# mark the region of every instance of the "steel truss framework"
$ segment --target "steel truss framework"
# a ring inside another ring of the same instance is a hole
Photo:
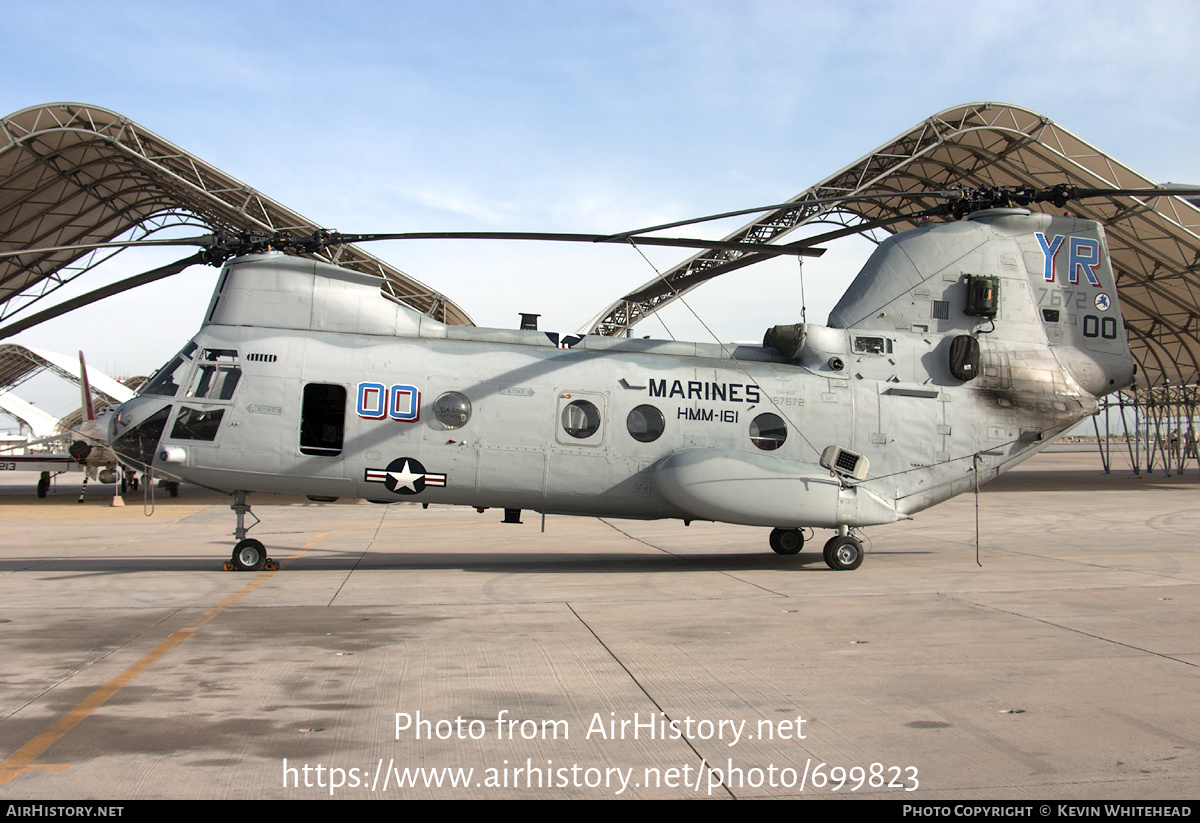
[[[75,385],[80,385],[80,376],[78,368],[73,369],[73,359],[56,353],[12,343],[0,343],[0,391],[6,392],[15,388],[42,371],[48,371],[60,378]],[[93,369],[90,384],[94,398],[107,405],[123,401],[128,398],[144,378],[139,377],[117,382]]]
[[[20,344],[2,343],[0,347],[0,393],[6,393],[45,370],[76,386],[80,384],[79,372],[70,370],[61,355],[29,348]],[[144,383],[144,377],[131,378],[120,385],[127,391],[117,398],[118,384],[106,376],[93,370],[90,383],[95,411],[100,411],[126,399]],[[67,431],[82,421],[82,408],[59,420],[57,431]],[[6,410],[2,414],[17,417],[12,411]]]
[[[93,106],[65,103],[27,108],[0,120],[0,250],[15,250],[140,238],[170,226],[191,225],[227,232],[290,230],[298,234],[309,234],[319,226],[119,114]],[[117,252],[107,250],[46,252],[0,259],[0,321],[22,311]],[[451,324],[473,324],[470,316],[448,298],[355,246],[347,245],[313,257],[383,278],[383,293],[425,314]]]
[[[1127,453],[1129,464],[1135,474],[1161,469],[1167,475],[1182,474],[1189,465],[1197,462],[1200,433],[1197,414],[1200,409],[1200,386],[1162,386],[1140,390],[1135,386],[1132,392],[1107,397],[1101,412],[1094,419],[1096,435],[1105,472],[1110,472],[1114,465],[1113,452]],[[1103,420],[1105,431],[1099,429]]]
[[[1035,111],[1000,103],[979,103],[944,110],[793,198],[790,206],[767,214],[724,239],[768,243],[808,224],[833,223],[851,227],[932,207],[942,201],[917,197],[815,204],[813,200],[875,192],[916,192],[964,187],[1068,184],[1088,188],[1143,188],[1157,185]],[[1125,320],[1143,389],[1200,383],[1200,209],[1179,197],[1163,196],[1145,199],[1118,197],[1070,204],[1075,214],[1104,223]],[[755,255],[711,250],[697,254],[608,307],[586,330],[607,335],[621,334],[688,291],[722,273],[757,261]],[[917,225],[912,221],[893,224],[886,231],[900,231]]]

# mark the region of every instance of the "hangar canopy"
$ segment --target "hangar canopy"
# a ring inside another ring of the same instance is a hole
[[[213,232],[273,232],[285,229],[308,235],[319,226],[123,116],[99,107],[60,102],[26,109],[0,119],[0,250],[4,251],[144,238],[164,228],[185,224]],[[119,251],[112,249],[82,250],[76,249],[0,258],[0,321],[6,320]],[[472,324],[470,317],[446,297],[353,245],[310,256],[381,277],[384,293],[425,314],[451,324]]]
[[[82,420],[82,408],[59,420],[9,391],[43,371],[47,371],[76,386],[82,383],[80,362],[78,358],[47,350],[4,342],[0,346],[0,411],[28,426],[40,438],[54,433],[68,430]],[[93,367],[87,373],[96,412],[134,397],[144,378],[132,378],[124,383],[114,380]]]

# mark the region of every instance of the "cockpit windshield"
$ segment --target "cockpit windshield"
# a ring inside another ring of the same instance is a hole
[[[171,397],[176,396],[191,365],[191,356],[197,348],[197,343],[189,342],[179,354],[151,377],[141,394],[158,395]]]

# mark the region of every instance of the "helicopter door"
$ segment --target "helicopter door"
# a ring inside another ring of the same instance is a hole
[[[609,450],[605,447],[609,412],[606,394],[593,392],[559,390],[556,403],[555,440],[548,460],[548,488],[552,493],[576,496],[587,496],[599,494],[612,485]]]
[[[476,485],[479,490],[497,491],[537,499],[543,495],[546,487],[547,443],[552,441],[547,411],[550,401],[547,391],[511,379],[508,375],[519,372],[521,365],[509,355],[501,352],[488,353],[483,364],[470,373],[476,377],[480,395],[472,425],[478,424],[477,434],[470,441],[479,445]],[[504,375],[501,382],[483,383],[477,379],[480,374]]]
[[[915,387],[903,387],[893,384],[880,387],[878,399],[878,415],[868,441],[871,449],[881,456],[880,465],[891,463],[895,468],[909,469],[933,465],[948,459],[949,426],[940,425],[946,404],[937,388]],[[925,482],[925,475],[920,472],[902,472],[893,479],[901,496],[917,490],[909,484]],[[863,421],[870,425],[869,418]]]

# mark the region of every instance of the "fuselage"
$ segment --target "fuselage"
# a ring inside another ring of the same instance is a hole
[[[854,315],[856,300],[870,307],[838,328],[809,326],[795,347],[686,343],[442,325],[380,295],[378,280],[308,260],[272,254],[229,261],[199,334],[120,414],[111,434],[122,457],[196,483],[228,491],[301,493],[314,496],[526,509],[544,512],[634,518],[708,519],[774,527],[875,525],[901,519],[971,487],[1028,457],[1097,409],[1095,383],[1105,389],[1127,385],[1121,352],[1102,353],[1102,366],[1071,364],[1074,346],[1057,353],[1047,316],[1038,315],[1037,282],[1022,265],[1003,281],[996,313],[986,320],[938,308],[936,300],[966,288],[937,272],[888,296],[853,287],[834,314]],[[857,477],[822,464],[822,453],[835,445],[869,468]],[[954,340],[973,336],[977,374],[956,377]],[[931,279],[948,293],[920,294],[904,319],[894,308]]]

